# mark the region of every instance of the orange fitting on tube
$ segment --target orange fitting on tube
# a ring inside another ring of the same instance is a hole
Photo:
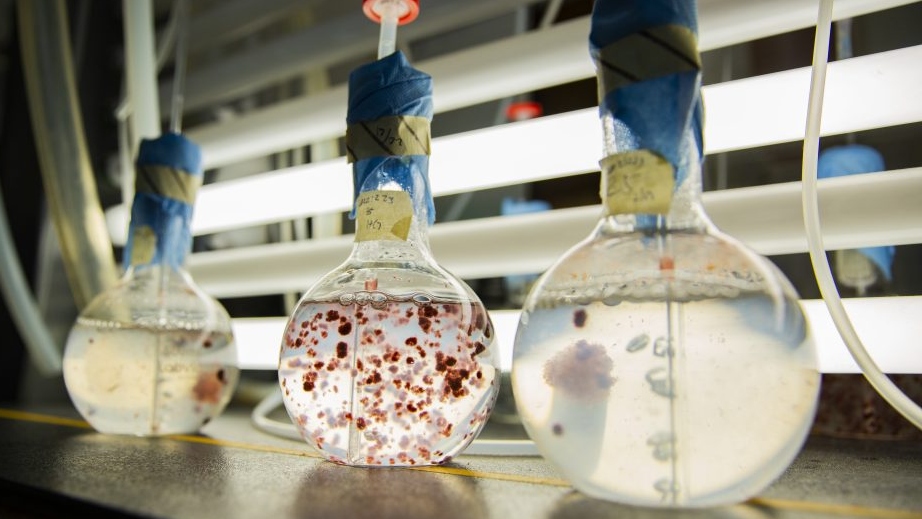
[[[418,17],[419,11],[419,0],[402,0],[403,7],[405,8],[405,11],[397,20],[398,25],[404,25],[413,21]],[[375,8],[376,4],[383,0],[363,0],[363,11],[368,18],[377,23],[381,23],[381,16],[376,12]]]

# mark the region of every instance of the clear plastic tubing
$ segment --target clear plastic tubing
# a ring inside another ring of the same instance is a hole
[[[882,372],[865,349],[846,312],[838,293],[825,253],[820,226],[818,202],[816,190],[817,178],[817,166],[823,95],[829,43],[830,39],[833,0],[821,0],[819,11],[813,59],[813,64],[803,156],[803,187],[802,201],[810,255],[816,277],[823,299],[844,342],[865,376],[878,393],[897,411],[918,428],[922,429],[922,409],[908,397]]]
[[[396,43],[396,36],[398,21],[398,15],[403,2],[400,0],[379,0],[375,7],[375,11],[381,16],[380,25],[381,26],[379,39],[378,56],[379,59],[387,56],[391,54],[395,51]]]

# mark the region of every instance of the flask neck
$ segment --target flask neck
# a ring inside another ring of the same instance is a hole
[[[609,113],[602,113],[604,159],[600,163],[602,172],[600,191],[604,213],[603,222],[609,227],[613,227],[620,231],[641,231],[672,230],[703,231],[712,225],[701,203],[702,184],[701,171],[702,158],[693,124],[684,132],[675,148],[679,152],[672,154],[672,161],[656,150],[644,148],[629,127]]]
[[[123,255],[123,262],[126,269],[137,270],[155,266],[169,267],[175,270],[182,269],[187,255],[191,248],[192,242],[191,222],[193,206],[184,202],[145,192],[138,192],[134,198],[128,238]]]
[[[428,227],[432,219],[433,201],[428,181],[428,156],[390,156],[372,159],[375,163],[356,188],[357,193],[353,209],[356,225],[353,259],[363,261],[416,261],[431,258],[428,236]]]

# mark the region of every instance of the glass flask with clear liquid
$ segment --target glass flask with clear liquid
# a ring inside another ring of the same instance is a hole
[[[193,433],[222,412],[229,402],[239,379],[231,320],[222,305],[199,288],[182,265],[192,242],[190,223],[195,196],[202,179],[200,152],[196,145],[179,134],[167,133],[156,139],[142,141],[136,166],[136,193],[133,200],[128,239],[123,253],[127,271],[115,286],[95,297],[79,314],[70,331],[64,351],[63,373],[67,391],[79,413],[99,432],[142,436]]]
[[[280,349],[279,380],[286,409],[305,441],[334,463],[362,466],[419,466],[445,463],[461,451],[476,437],[490,416],[497,394],[499,372],[492,323],[482,303],[469,286],[437,264],[428,245],[428,227],[435,212],[428,182],[429,122],[431,118],[431,77],[412,68],[400,52],[358,68],[350,74],[347,146],[354,170],[356,236],[352,252],[342,264],[321,278],[302,297],[287,324]]]
[[[515,339],[512,377],[515,397],[523,424],[543,455],[560,468],[577,490],[594,497],[639,506],[693,508],[741,502],[763,490],[787,468],[802,446],[814,418],[820,380],[815,364],[815,350],[794,289],[772,263],[714,227],[701,205],[701,139],[700,68],[692,23],[662,22],[664,13],[674,14],[676,3],[657,0],[636,8],[649,9],[653,16],[611,16],[618,3],[596,2],[593,14],[593,56],[599,64],[600,110],[605,138],[605,158],[601,161],[603,214],[591,234],[564,254],[539,279],[526,299]],[[664,41],[692,57],[677,66],[682,72],[662,76],[625,62],[624,45],[644,45],[628,35],[598,43],[600,10],[607,20],[638,23],[628,34],[645,31],[641,39],[659,46]],[[610,76],[626,70],[635,80]]]

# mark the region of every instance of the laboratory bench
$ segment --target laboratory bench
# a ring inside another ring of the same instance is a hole
[[[922,441],[848,439],[811,435],[795,461],[778,480],[758,496],[737,506],[696,510],[669,511],[631,507],[594,499],[575,491],[549,463],[535,455],[461,455],[445,466],[422,468],[355,468],[336,465],[316,457],[303,442],[262,431],[253,424],[250,407],[232,406],[196,434],[151,438],[103,435],[92,430],[70,406],[42,408],[0,407],[0,517],[10,519],[84,517],[225,519],[248,518],[467,518],[563,519],[626,518],[922,518]],[[517,433],[510,425],[488,424],[482,438],[514,438]]]

